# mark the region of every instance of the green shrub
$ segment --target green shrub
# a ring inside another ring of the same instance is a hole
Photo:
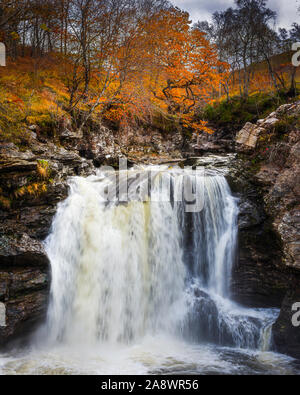
[[[160,114],[162,113],[156,113],[153,117],[152,119],[151,126],[165,133],[171,133],[177,130],[178,126],[178,118],[174,116],[170,115]]]
[[[205,119],[217,127],[230,129],[233,130],[237,130],[244,126],[246,122],[256,123],[258,119],[264,118],[277,108],[277,107],[286,102],[285,94],[281,93],[275,96],[267,94],[258,94],[250,96],[247,99],[239,97],[233,97],[227,100],[211,105],[206,106],[203,111],[199,114],[199,118]]]
[[[300,129],[300,121],[299,117],[295,116],[285,116],[279,121],[278,121],[274,127],[274,132],[278,135],[283,135],[287,134],[292,131],[292,130],[297,128]]]

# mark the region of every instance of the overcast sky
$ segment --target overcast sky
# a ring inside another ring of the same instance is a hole
[[[208,20],[215,11],[219,11],[224,10],[229,7],[234,5],[234,0],[172,0],[173,4],[189,12],[194,23],[200,20]],[[268,0],[268,7],[278,12],[278,27],[284,27],[289,28],[293,22],[298,22],[300,18],[296,11],[299,4],[296,0]]]

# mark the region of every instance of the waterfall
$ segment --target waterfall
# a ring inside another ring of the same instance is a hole
[[[133,343],[149,334],[154,335],[163,333],[181,337],[189,341],[210,342],[238,347],[255,348],[259,345],[263,324],[260,313],[243,309],[230,301],[230,281],[236,250],[238,206],[223,175],[216,172],[198,172],[191,170],[169,169],[165,167],[152,167],[120,172],[116,175],[105,171],[86,179],[77,177],[70,180],[70,196],[60,205],[52,226],[52,231],[46,242],[46,249],[51,262],[52,272],[51,298],[47,322],[47,337],[53,342],[93,344],[100,343],[116,344],[121,343]],[[117,179],[118,188],[112,187]],[[123,185],[130,185],[129,191]]]
[[[232,196],[225,177],[217,174],[203,175],[204,185],[204,204],[202,210],[191,215],[183,213],[183,222],[184,226],[182,230],[185,237],[185,248],[186,264],[190,266],[194,278],[201,282],[202,286],[207,287],[210,291],[224,297],[229,297],[232,266],[234,261],[236,249],[238,208],[236,199]]]

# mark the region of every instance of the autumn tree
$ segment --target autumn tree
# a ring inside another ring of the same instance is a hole
[[[132,87],[140,70],[143,70],[147,57],[142,49],[144,44],[144,32],[145,20],[162,8],[166,7],[166,2],[155,0],[151,9],[151,1],[120,0],[102,1],[99,7],[99,0],[94,0],[94,12],[84,13],[86,19],[73,17],[77,24],[76,26],[71,20],[72,34],[71,41],[75,48],[72,53],[73,58],[71,79],[68,84],[70,88],[70,110],[85,104],[85,113],[80,127],[81,129],[96,109],[100,115],[109,110],[114,106],[120,104],[119,109],[133,102]],[[91,11],[92,3],[88,3]],[[79,15],[83,15],[82,8]]]
[[[213,98],[227,74],[227,63],[219,60],[219,55],[215,47],[200,30],[191,28],[188,14],[174,7],[165,0],[0,0],[0,24],[5,35],[13,40],[16,50],[15,55],[31,55],[35,90],[43,89],[39,79],[39,71],[56,64],[51,73],[64,84],[67,92],[63,92],[64,99],[58,103],[57,113],[69,113],[76,121],[78,130],[82,131],[90,119],[112,119],[123,124],[140,120],[147,123],[158,113],[165,117],[171,117],[179,126],[205,130],[205,123],[195,122],[195,111]],[[42,93],[46,97],[51,96],[51,88]],[[18,6],[24,4],[21,12]]]
[[[194,128],[205,129],[204,123],[197,124],[193,122],[195,110],[202,104],[207,103],[212,96],[213,91],[218,88],[227,71],[227,64],[219,61],[217,51],[206,38],[204,33],[190,27],[189,14],[174,7],[173,9],[161,12],[149,21],[149,40],[153,47],[148,52],[152,54],[151,65],[152,84],[151,89],[157,104],[164,107],[167,113],[178,117],[182,126],[193,126]]]
[[[216,44],[219,54],[221,60],[228,62],[231,66],[231,86],[239,86],[241,95],[247,97],[249,93],[250,86],[255,74],[255,69],[253,66],[257,63],[264,61],[266,62],[271,80],[276,90],[282,89],[282,81],[272,62],[272,57],[280,51],[280,38],[274,28],[276,19],[276,13],[267,7],[267,1],[263,0],[235,0],[236,8],[229,8],[222,12],[216,12],[213,16],[213,24],[200,23],[195,27],[204,29],[210,40]],[[228,96],[228,86],[223,86]]]

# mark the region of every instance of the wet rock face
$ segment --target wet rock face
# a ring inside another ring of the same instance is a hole
[[[12,203],[10,210],[0,205],[0,235],[19,235],[27,234],[31,237],[41,240],[48,235],[53,216],[56,211],[57,203],[66,198],[68,194],[68,188],[67,181],[68,177],[79,175],[89,175],[93,173],[94,169],[92,163],[80,157],[77,153],[68,151],[51,143],[43,144],[34,140],[31,143],[31,149],[25,152],[20,151],[14,144],[0,144],[0,195],[10,196]],[[48,183],[46,192],[37,195],[33,194],[27,194],[18,199],[14,196],[16,190],[30,184],[37,175],[37,166],[40,160],[46,163],[50,170],[50,174],[51,182]]]
[[[9,341],[17,338],[24,338],[33,331],[33,330],[46,316],[49,295],[48,284],[48,280],[42,285],[34,287],[24,293],[24,289],[22,289],[22,293],[18,296],[9,296],[8,300],[4,302],[0,302],[1,307],[2,305],[2,318],[0,326],[0,346],[5,344]],[[37,275],[35,271],[29,271],[26,276],[34,279]],[[48,277],[47,273],[43,273],[44,278]]]
[[[265,200],[267,212],[273,215],[273,224],[283,243],[284,255],[284,263],[288,266],[300,270],[300,130],[298,137],[299,141],[295,144],[291,146],[290,153],[287,158],[286,165],[278,174],[274,179],[272,186],[265,196]],[[258,177],[261,175],[258,172]]]
[[[152,163],[162,158],[182,158],[182,151],[184,144],[184,140],[180,132],[175,132],[163,134],[156,130],[138,129],[133,129],[129,127],[123,132],[115,132],[103,125],[99,125],[95,130],[85,134],[80,138],[75,138],[73,134],[67,133],[67,136],[61,136],[62,143],[69,149],[78,152],[80,156],[88,160],[92,161],[95,167],[108,166],[118,168],[120,159],[126,158],[133,162]]]
[[[4,236],[0,236],[0,251],[1,263],[4,267],[4,265],[14,265],[12,266],[28,265],[32,266],[37,265],[47,266],[48,262],[44,248],[42,243],[29,237],[27,234],[24,234],[19,238],[15,236],[14,237]]]
[[[0,302],[0,327],[4,328],[5,326],[6,328],[6,308],[5,304]]]
[[[21,238],[0,236],[0,344],[5,343],[9,339],[13,338],[18,335],[24,336],[27,330],[34,327],[41,319],[45,315],[47,303],[49,283],[49,262],[44,250],[42,243],[29,237],[25,233]]]
[[[249,216],[247,221],[246,215],[241,214],[241,227],[239,233],[238,255],[233,269],[232,282],[232,295],[233,299],[240,303],[249,307],[280,307],[283,298],[289,287],[289,275],[288,270],[282,265],[281,256],[281,247],[274,233],[267,222],[261,222],[255,225],[256,217]]]
[[[246,170],[244,162],[237,159],[232,164],[227,178],[233,192],[239,198],[239,229],[238,252],[236,260],[233,269],[232,282],[231,286],[233,299],[240,303],[249,307],[280,307],[283,298],[288,289],[289,279],[288,269],[282,263],[282,247],[278,236],[272,226],[271,220],[266,213],[262,192],[253,178],[253,174]]]
[[[193,137],[191,144],[194,151],[196,155],[203,155],[208,153],[212,153],[219,154],[231,152],[234,150],[234,139],[231,133],[229,134],[224,131],[215,131],[213,134],[203,133]]]
[[[246,347],[251,345],[254,349],[258,347],[260,338],[260,331],[262,328],[262,324],[259,319],[239,314],[229,314],[222,307],[220,303],[212,299],[205,291],[196,288],[194,291],[195,295],[194,305],[187,319],[188,337],[194,341],[199,342],[209,342],[229,347]]]
[[[300,316],[296,313],[299,312],[300,302],[300,278],[297,283],[294,283],[294,289],[289,290],[283,302],[279,318],[273,327],[273,340],[275,348],[278,352],[282,353],[287,354],[295,358],[300,359]]]
[[[288,119],[292,117],[300,117],[300,102],[282,106],[268,117],[264,120],[261,120],[255,125],[250,126],[260,136],[262,141],[269,140],[271,141],[267,151],[268,153],[263,161],[255,171],[249,174],[249,181],[255,186],[258,193],[257,196],[261,196],[263,201],[263,207],[267,217],[271,219],[273,229],[277,235],[283,246],[283,257],[285,265],[292,268],[300,269],[300,130],[296,128],[285,135],[284,143],[280,137],[274,140],[275,133],[273,127],[279,121]],[[246,141],[241,141],[243,130],[237,135],[236,142],[238,148],[247,150],[251,147]],[[251,146],[259,151],[261,143],[257,141]]]
[[[26,152],[22,152],[13,144],[0,144],[0,195],[11,196],[11,208],[0,206],[0,345],[17,336],[23,336],[28,332],[32,331],[36,324],[45,317],[49,292],[50,272],[49,262],[43,246],[42,241],[49,233],[53,217],[56,211],[57,204],[68,195],[67,179],[71,176],[92,174],[94,168],[90,162],[82,158],[75,152],[71,152],[50,143],[44,144],[33,138],[30,149]],[[19,199],[15,197],[14,191],[29,184],[37,175],[37,166],[39,161],[44,161],[51,170],[51,179],[44,193],[33,195],[28,194]]]
[[[103,126],[99,128],[98,133],[92,133],[84,139],[79,140],[75,146],[81,156],[87,159],[92,160],[95,166],[99,167],[102,165],[113,165],[117,166],[119,159],[123,157],[123,155],[120,147],[115,141],[112,131],[107,128]]]
[[[284,105],[264,120],[258,121],[256,125],[246,126],[237,136],[236,145],[237,151],[243,153],[242,167],[245,172],[249,169],[244,186],[245,179],[239,169],[233,171],[233,186],[241,193],[244,189],[243,198],[259,206],[263,214],[260,224],[251,223],[256,218],[249,218],[249,211],[255,213],[255,209],[248,210],[247,205],[241,204],[242,226],[240,233],[240,255],[234,271],[233,290],[237,300],[248,305],[253,301],[259,305],[269,305],[279,306],[280,300],[284,300],[281,309],[280,316],[273,328],[274,343],[278,351],[300,358],[300,329],[292,325],[292,304],[300,301],[300,172],[300,131],[295,127],[286,134],[284,140],[277,136],[274,128],[279,121],[285,121],[294,117],[300,117],[300,102],[292,104]],[[264,141],[270,141],[264,161],[260,159],[259,166],[254,169],[251,162],[261,151],[261,146]],[[253,193],[248,194],[250,184],[253,188]]]

